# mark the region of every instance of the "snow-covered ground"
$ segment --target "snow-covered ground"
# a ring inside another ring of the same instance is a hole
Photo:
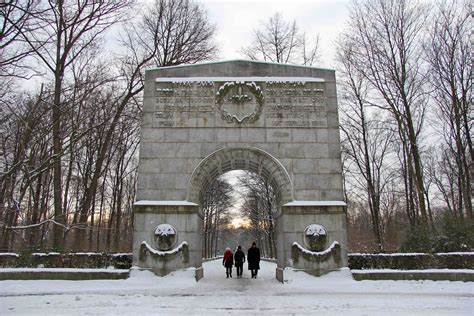
[[[195,283],[192,271],[181,271],[165,277],[157,277],[146,271],[134,271],[128,280],[66,281],[56,280],[18,281],[0,281],[0,315],[181,315],[263,314],[272,315],[304,314],[313,315],[474,315],[474,282],[424,281],[354,281],[351,277],[348,269],[318,278],[313,277],[301,272],[285,271],[286,282],[282,284],[275,279],[275,263],[262,262],[258,279],[251,279],[248,270],[244,270],[243,279],[225,278],[225,270],[219,260],[204,263],[205,278]]]

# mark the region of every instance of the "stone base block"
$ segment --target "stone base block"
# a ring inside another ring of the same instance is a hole
[[[283,283],[284,281],[284,269],[280,268],[276,268],[276,278],[279,282]]]
[[[195,274],[196,281],[198,281],[204,277],[204,269],[201,267],[197,268],[196,267]]]

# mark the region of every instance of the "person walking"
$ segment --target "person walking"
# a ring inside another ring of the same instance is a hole
[[[232,274],[233,258],[233,254],[230,248],[228,247],[227,247],[224,253],[223,262],[224,267],[225,265],[226,271],[226,275],[228,279],[230,275],[231,279],[232,278]]]
[[[247,259],[248,263],[248,268],[251,272],[251,277],[253,278],[257,278],[257,273],[260,268],[259,264],[260,260],[260,251],[255,242],[253,242],[251,248],[248,249]]]
[[[243,267],[244,262],[245,264],[245,255],[243,251],[242,252],[240,244],[237,248],[237,250],[234,255],[235,266],[236,268],[237,274],[237,278],[242,277]]]

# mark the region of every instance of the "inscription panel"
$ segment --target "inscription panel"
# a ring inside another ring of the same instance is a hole
[[[229,77],[228,80],[210,81],[199,80],[195,78],[180,78],[180,80],[166,81],[162,78],[155,83],[154,100],[154,114],[153,127],[202,127],[233,126],[237,125],[257,127],[327,127],[327,99],[325,93],[325,83],[320,80],[312,78],[306,78],[309,80],[294,80],[288,77],[284,80],[274,81],[267,80],[255,81]]]
[[[266,126],[269,127],[327,127],[326,98],[324,91],[324,83],[308,82],[283,82],[270,82],[266,84],[265,94],[266,98],[265,102]]]
[[[215,100],[215,91],[213,82],[205,81],[197,82],[161,82],[155,84],[155,110],[153,126],[156,127],[214,127],[213,123],[215,110],[214,106]]]

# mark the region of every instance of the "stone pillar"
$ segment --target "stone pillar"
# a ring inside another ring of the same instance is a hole
[[[323,203],[325,202],[306,202],[292,202],[285,204],[282,208],[282,213],[278,220],[279,241],[278,266],[276,276],[279,281],[283,282],[284,278],[283,273],[285,267],[292,267],[297,270],[300,270],[315,276],[319,276],[341,268],[347,266],[346,231],[346,216],[343,202]]]
[[[196,279],[198,280],[203,276],[202,265],[202,220],[199,214],[199,208],[197,204],[184,201],[139,201],[134,206],[134,229],[133,252],[133,266],[149,270],[158,275],[163,276],[173,271],[194,267],[196,268]]]

